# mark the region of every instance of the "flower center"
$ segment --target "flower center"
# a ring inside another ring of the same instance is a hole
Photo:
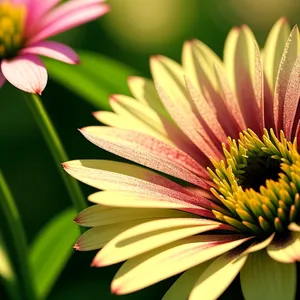
[[[14,4],[9,1],[4,1],[0,3],[0,58],[9,58],[15,56],[17,52],[21,47],[23,40],[23,30],[26,10],[24,5],[20,4]]]
[[[249,233],[264,237],[274,232],[281,232],[287,230],[288,225],[292,222],[298,223],[300,219],[300,156],[297,150],[296,140],[293,142],[287,141],[282,131],[278,139],[273,131],[264,130],[264,136],[260,139],[252,130],[247,130],[240,134],[238,141],[228,138],[228,146],[223,145],[223,150],[225,159],[218,162],[211,158],[215,171],[208,168],[209,173],[216,186],[210,190],[227,208],[228,214],[213,210],[216,218],[235,227],[240,231]]]

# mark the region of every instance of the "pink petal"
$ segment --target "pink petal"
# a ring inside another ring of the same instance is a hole
[[[274,115],[275,127],[277,132],[283,128],[283,119],[284,101],[290,77],[293,67],[298,55],[299,33],[298,27],[296,25],[292,31],[286,44],[284,52],[281,60],[277,78],[276,80],[274,98]]]
[[[17,57],[10,60],[4,59],[2,60],[1,67],[3,74],[8,81],[17,88],[26,92],[33,93],[41,94],[45,87],[47,83],[47,72],[45,67],[42,61],[35,55],[29,54],[21,55]]]
[[[110,10],[110,6],[105,4],[101,5],[98,3],[101,1],[89,0],[79,0],[75,1],[70,1],[60,6],[52,12],[47,15],[43,21],[41,29],[30,39],[29,38],[28,44],[32,44],[60,33],[87,22],[95,19],[105,14]]]
[[[70,64],[75,64],[79,62],[79,58],[75,51],[69,47],[63,44],[53,41],[42,41],[35,44],[21,50],[21,54],[33,54],[45,56],[64,62]]]
[[[176,123],[179,127],[202,152],[201,155],[206,156],[211,156],[217,158],[222,158],[221,149],[217,149],[214,143],[210,139],[207,133],[200,123],[195,114],[191,110],[189,111],[180,107],[170,99],[163,88],[157,82],[156,85],[157,91],[162,101],[168,112],[172,117]]]
[[[0,69],[0,88],[3,86],[6,80],[1,70],[1,67]]]
[[[292,129],[294,122],[299,122],[295,118],[299,101],[300,93],[300,56],[298,56],[292,69],[289,79],[284,100],[283,109],[283,125],[284,131],[288,140],[291,140]]]
[[[63,164],[65,171],[78,180],[87,184],[93,187],[109,190],[113,190],[135,192],[146,195],[153,196],[155,198],[165,199],[163,200],[185,205],[182,210],[208,218],[215,219],[214,215],[210,209],[205,209],[197,204],[202,204],[202,200],[198,201],[198,198],[188,194],[184,187],[164,177],[149,170],[140,167],[119,162],[103,161],[95,161],[83,160],[81,161],[70,161]]]
[[[60,0],[27,0],[27,15],[25,27],[25,36],[28,38],[40,27],[41,19],[44,15],[60,2]],[[24,0],[23,1],[20,2],[24,2]]]
[[[101,126],[96,126],[94,127],[86,127],[81,130],[82,134],[90,141],[100,147],[115,154],[131,160],[137,163],[181,179],[201,187],[204,189],[209,190],[211,186],[206,183],[198,176],[192,173],[193,172],[202,176],[207,176],[207,171],[200,166],[197,162],[183,152],[149,135],[138,132],[127,130],[117,129]]]

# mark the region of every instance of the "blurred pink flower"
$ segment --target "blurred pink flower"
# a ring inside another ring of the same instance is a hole
[[[19,89],[31,93],[36,93],[41,94],[45,87],[47,82],[47,72],[45,67],[38,55],[45,56],[71,64],[76,64],[79,60],[78,55],[69,47],[63,44],[53,41],[46,41],[46,39],[60,33],[84,23],[100,17],[109,11],[109,5],[103,4],[104,0],[71,0],[57,6],[60,0],[0,0],[0,76],[0,87],[4,84],[6,80]]]

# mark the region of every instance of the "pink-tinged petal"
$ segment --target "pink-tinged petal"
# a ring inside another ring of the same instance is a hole
[[[78,0],[76,1],[69,1],[64,4],[60,6],[52,12],[47,15],[43,21],[42,28],[33,36],[29,39],[28,44],[32,44],[73,28],[87,22],[95,19],[105,14],[110,11],[110,6],[105,4],[99,4],[99,1]]]
[[[222,225],[219,223],[207,220],[196,218],[169,218],[167,219],[153,220],[133,227],[121,233],[105,245],[103,249],[98,252],[93,261],[92,265],[98,267],[111,265],[123,261],[141,254],[153,249],[158,248],[165,245],[184,238],[213,230],[219,230]]]
[[[1,66],[0,69],[0,88],[3,86],[6,81],[6,80],[1,70]],[[1,65],[1,61],[0,63]]]
[[[52,58],[69,64],[76,64],[79,62],[79,58],[75,51],[69,47],[63,44],[53,41],[42,41],[25,48],[21,50],[20,54],[33,54],[40,55]]]
[[[219,57],[206,45],[200,41],[195,39],[191,41],[188,41],[184,44],[182,56],[182,64],[187,75],[190,78],[192,85],[196,87],[198,91],[202,93],[205,100],[210,107],[214,114],[218,114],[218,103],[220,98],[216,76],[214,70],[214,66],[217,65],[221,66],[222,63]]]
[[[25,35],[28,39],[39,27],[41,22],[41,18],[49,11],[61,1],[62,0],[42,0],[44,1],[38,0],[27,0],[27,10],[26,23],[24,27],[25,31]],[[24,3],[24,0],[20,1]]]
[[[257,133],[262,133],[264,122],[262,112],[263,112],[262,91],[262,67],[259,50],[252,32],[247,26],[243,25],[239,32],[236,47],[234,61],[234,69],[236,85],[236,92],[240,108],[247,127],[252,129]]]
[[[199,121],[191,110],[188,111],[179,106],[173,101],[169,97],[166,92],[160,84],[156,82],[157,91],[161,99],[169,113],[175,121],[179,127],[190,139],[199,149],[202,153],[200,155],[208,157],[210,156],[218,158],[222,158],[221,149],[217,148],[207,135],[204,128],[201,125]]]
[[[81,132],[87,139],[96,145],[101,148],[145,166],[192,183],[199,186],[204,189],[208,190],[212,187],[205,182],[198,176],[206,177],[207,172],[197,162],[180,150],[143,133],[101,126],[92,126],[81,129]]]
[[[247,128],[236,98],[229,83],[223,70],[216,64],[215,69],[217,78],[219,85],[220,92],[224,103],[219,105],[221,110],[220,115],[222,125],[227,131],[229,136],[234,137],[238,137],[239,133]],[[225,114],[226,118],[223,118]]]
[[[266,80],[266,84],[270,90],[273,95],[276,80],[280,63],[286,42],[287,42],[290,32],[290,27],[286,19],[283,17],[278,20],[273,26],[269,33],[262,53],[264,64],[264,68]]]
[[[110,161],[92,160],[84,160],[80,161],[70,161],[62,165],[68,173],[75,178],[91,186],[104,190],[114,190],[135,192],[155,197],[164,198],[164,201],[167,201],[185,204],[189,204],[188,208],[182,210],[187,211],[209,218],[215,219],[215,217],[211,210],[203,208],[199,206],[203,202],[209,205],[208,200],[203,199],[199,199],[191,195],[181,186],[162,176],[144,168],[124,163]],[[222,208],[218,208],[219,212]]]
[[[300,233],[298,232],[292,232],[288,238],[284,239],[279,239],[273,240],[272,244],[267,248],[267,251],[270,257],[275,260],[282,263],[291,263],[295,262],[300,261]]]
[[[292,139],[292,129],[295,121],[297,126],[298,119],[295,119],[299,102],[300,92],[300,57],[299,55],[295,62],[291,72],[286,91],[283,107],[283,128],[287,139],[290,140]]]
[[[233,249],[250,239],[240,235],[200,235],[184,239],[145,253],[126,261],[118,271],[112,283],[111,289],[114,294],[125,294],[133,292],[175,275]]]
[[[45,87],[47,83],[47,72],[45,67],[42,61],[35,55],[29,54],[24,55],[11,59],[12,60],[3,59],[1,65],[1,69],[3,74],[8,81],[17,88],[26,92],[32,93],[41,94]]]
[[[284,52],[281,61],[277,78],[275,86],[274,103],[274,114],[275,128],[279,133],[279,130],[283,129],[283,119],[284,101],[289,81],[291,73],[299,52],[299,31],[297,26],[295,26],[292,31],[286,44]]]

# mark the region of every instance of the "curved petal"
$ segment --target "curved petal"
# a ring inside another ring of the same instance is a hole
[[[61,1],[62,0],[42,0],[44,1],[36,0],[29,0],[31,1],[27,1],[27,8],[26,25],[24,26],[25,34],[26,38],[30,38],[33,33],[40,28],[41,18],[49,11]],[[24,3],[24,0],[20,1]]]
[[[246,300],[264,300],[268,299],[277,300],[295,300],[297,282],[296,275],[296,264],[283,264],[273,260],[266,253],[266,251],[260,251],[249,255],[248,259],[240,274],[241,285],[243,294]]]
[[[20,54],[34,54],[48,57],[70,64],[76,64],[79,62],[79,58],[75,51],[69,47],[63,44],[53,41],[42,41],[32,45],[21,50]]]
[[[117,263],[123,261],[151,250],[181,239],[186,237],[191,236],[212,230],[216,230],[222,228],[221,224],[213,221],[199,219],[197,218],[167,218],[169,219],[155,220],[141,224],[129,229],[117,236],[108,243],[104,247],[95,257],[93,263],[94,266],[105,266]]]
[[[182,210],[191,206],[181,203],[167,201],[164,197],[150,195],[146,195],[142,193],[132,192],[105,190],[107,191],[103,191],[97,192],[89,196],[88,200],[94,203],[106,206],[117,207],[148,208],[159,208],[163,209],[165,208]]]
[[[126,261],[118,271],[112,283],[111,289],[114,294],[126,294],[143,288],[182,272],[203,262],[207,261],[232,249],[237,247],[249,239],[239,235],[199,235],[180,240],[154,250],[149,251],[143,254]]]
[[[103,1],[89,0],[79,0],[75,1],[69,1],[61,5],[46,16],[42,21],[42,25],[39,31],[36,32],[28,41],[27,46],[37,42],[48,38],[52,36],[68,30],[79,25],[95,19],[107,13],[110,9],[109,5],[105,4],[99,4]]]
[[[163,300],[177,300],[188,299],[191,292],[195,284],[201,275],[209,265],[212,261],[208,261],[203,263],[184,272],[175,282],[167,292],[162,299]]]
[[[163,197],[164,201],[168,201],[186,205],[190,207],[184,210],[210,218],[215,219],[214,215],[210,209],[206,209],[200,206],[202,199],[199,199],[189,194],[184,188],[162,176],[144,168],[124,163],[110,161],[92,160],[82,160],[80,161],[71,161],[63,164],[63,166],[68,173],[75,178],[87,184],[100,189],[111,190],[128,191],[142,193],[151,196],[158,197]],[[203,199],[205,204],[210,205],[208,200]]]
[[[271,91],[273,92],[280,63],[281,58],[284,50],[285,45],[289,36],[290,30],[289,24],[285,18],[281,18],[275,23],[270,32],[267,38],[263,52],[264,70],[266,77],[267,81]]]
[[[152,108],[155,112],[157,112],[161,114],[170,120],[172,119],[170,117],[163,105],[156,91],[155,86],[152,80],[140,77],[134,76],[132,76],[128,78],[128,85],[133,96],[140,102],[147,105]]]
[[[0,69],[0,88],[3,86],[6,81],[6,79],[1,70],[1,66]],[[1,65],[1,61],[0,63]]]
[[[136,220],[147,220],[155,218],[189,218],[193,215],[185,212],[175,210],[167,209],[154,209],[156,208],[146,210],[142,208],[123,208],[107,207],[100,205],[94,205],[87,208],[80,212],[74,220],[76,223],[86,227],[93,227],[111,224],[117,224],[121,222]]]
[[[267,251],[270,257],[279,262],[286,263],[291,263],[295,262],[300,261],[300,233],[298,232],[293,232],[290,236],[284,240],[280,239],[278,240],[274,240],[271,245],[267,248]]]
[[[244,265],[247,259],[247,256],[240,257],[238,253],[233,250],[232,252],[226,253],[215,259],[201,275],[194,287],[190,295],[189,300],[196,300],[201,299],[205,300],[216,299],[222,294],[231,283],[240,271]]]
[[[283,117],[284,101],[289,80],[293,67],[298,55],[299,51],[299,31],[297,25],[293,29],[285,46],[284,52],[281,59],[278,75],[276,80],[274,96],[274,115],[275,127],[278,133],[283,127]]]
[[[209,190],[211,186],[204,182],[199,176],[207,178],[207,173],[205,169],[185,153],[174,147],[146,134],[125,130],[101,126],[92,126],[81,129],[81,133],[91,142],[101,148],[142,165],[186,181],[199,186],[204,189]]]
[[[25,92],[41,94],[45,87],[47,83],[47,72],[45,67],[42,61],[35,55],[29,54],[18,56],[10,60],[4,59],[2,60],[1,67],[2,72],[6,79],[13,85],[19,89],[25,91]]]
[[[124,231],[128,229],[144,222],[149,221],[149,219],[137,219],[139,220],[134,220],[116,223],[111,224],[107,225],[98,226],[90,229],[81,235],[78,239],[74,247],[76,250],[83,251],[87,251],[94,250],[102,248],[105,244],[118,235]]]

